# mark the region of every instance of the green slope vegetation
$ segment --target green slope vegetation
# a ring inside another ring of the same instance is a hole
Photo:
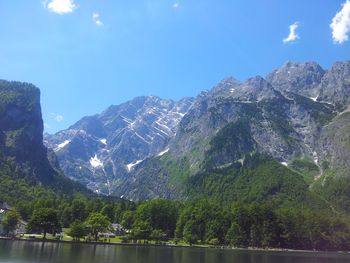
[[[275,206],[288,206],[292,205],[296,206],[315,207],[326,207],[326,205],[313,194],[309,190],[308,185],[300,174],[292,171],[271,158],[258,154],[247,155],[243,163],[235,163],[228,167],[223,169],[215,169],[197,174],[189,179],[188,191],[190,196],[198,198],[209,197],[219,201],[248,203],[261,202],[269,202]]]
[[[319,167],[312,161],[314,160],[303,158],[296,158],[294,159],[288,163],[288,168],[299,173],[303,176],[305,181],[309,184],[313,183],[315,179],[320,173]]]

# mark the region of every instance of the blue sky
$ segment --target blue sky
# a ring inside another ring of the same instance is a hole
[[[41,88],[43,115],[47,133],[51,133],[68,127],[83,116],[100,112],[112,104],[118,104],[139,95],[157,95],[164,98],[178,99],[185,96],[195,96],[202,90],[209,89],[226,76],[233,76],[240,80],[256,75],[264,76],[273,69],[280,66],[289,60],[303,62],[311,59],[318,62],[326,69],[336,61],[350,59],[350,42],[347,38],[350,28],[350,0],[236,0],[107,0],[10,0],[0,0],[0,78],[30,82]],[[329,27],[333,20],[333,28]]]

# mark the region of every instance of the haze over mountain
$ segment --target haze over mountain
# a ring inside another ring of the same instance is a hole
[[[324,185],[334,177],[350,176],[349,161],[349,122],[350,114],[348,110],[350,103],[350,61],[336,63],[327,71],[315,62],[296,63],[290,62],[273,71],[264,78],[259,76],[240,82],[232,78],[224,79],[209,91],[203,91],[195,99],[187,98],[175,102],[154,97],[139,97],[118,106],[112,106],[100,114],[83,118],[71,127],[55,134],[45,136],[45,144],[56,152],[62,169],[68,177],[83,183],[96,192],[120,196],[135,200],[158,197],[181,198],[201,194],[217,196],[223,195],[225,189],[235,189],[238,184],[236,180],[242,173],[252,162],[252,158],[262,165],[272,162],[275,169],[270,170],[272,178],[279,170],[288,178],[281,180],[276,189],[282,189],[283,180],[302,177],[311,187],[320,183]],[[212,171],[222,175],[212,181],[217,182],[226,178],[227,169],[236,175],[216,189],[210,188],[207,181],[213,176]],[[258,179],[255,175],[251,180]],[[197,189],[195,194],[191,189]]]

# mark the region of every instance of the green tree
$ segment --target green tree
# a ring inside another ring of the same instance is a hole
[[[133,239],[138,240],[144,240],[144,243],[147,239],[148,240],[151,238],[151,234],[153,230],[151,225],[149,221],[138,221],[137,223],[136,221],[132,229],[131,235]]]
[[[68,203],[66,203],[60,207],[60,213],[59,217],[63,227],[68,227],[72,221],[72,210]]]
[[[106,230],[110,223],[107,216],[104,215],[100,213],[93,213],[89,215],[85,223],[88,229],[90,234],[94,237],[95,241],[98,241],[98,236],[99,232],[107,231]]]
[[[5,216],[2,222],[6,235],[8,235],[16,229],[17,224],[18,224],[20,219],[20,215],[18,211],[16,210],[11,210],[7,212],[6,212]]]
[[[77,198],[73,200],[71,206],[71,216],[72,220],[77,220],[84,221],[86,218],[87,217],[86,204],[84,200],[79,198]]]
[[[245,242],[241,239],[243,238],[242,235],[240,227],[237,223],[233,222],[230,228],[229,228],[225,238],[227,244],[236,247],[240,247]]]
[[[125,211],[123,214],[121,224],[124,228],[129,229],[131,229],[135,220],[135,215],[134,211]]]
[[[185,224],[183,232],[183,239],[191,245],[197,243],[199,239],[198,230],[198,226],[195,221],[191,220],[190,220]]]
[[[173,237],[176,226],[176,223],[178,215],[178,209],[176,204],[174,201],[162,199],[153,199],[155,200],[150,200],[139,205],[136,211],[135,221],[149,221],[153,229],[159,229],[163,231],[168,237]]]
[[[110,204],[105,205],[102,209],[101,212],[101,213],[109,218],[110,222],[113,222],[114,220],[115,213],[114,210],[113,206]]]
[[[229,241],[231,245],[238,247],[248,247],[249,245],[250,236],[251,220],[248,207],[246,206],[238,205],[233,208],[233,213],[231,226],[228,232],[227,240]]]
[[[27,228],[29,232],[37,232],[39,231],[44,234],[44,240],[46,237],[46,233],[50,233],[54,235],[59,232],[61,231],[61,226],[58,219],[57,211],[51,208],[41,208],[34,210],[33,214],[28,224]]]
[[[87,230],[86,232],[86,227],[84,223],[78,220],[76,220],[70,225],[70,229],[69,234],[74,240],[79,240],[85,236],[86,236]]]

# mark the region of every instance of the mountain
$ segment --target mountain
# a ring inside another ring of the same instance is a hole
[[[320,93],[320,84],[322,79],[326,72],[321,66],[314,62],[299,63],[291,62],[287,62],[284,66],[280,68],[275,70],[267,75],[266,80],[283,92],[290,92],[305,96],[316,100]]]
[[[153,96],[147,97],[138,97],[123,104],[110,107],[100,114],[83,118],[68,129],[52,135],[45,135],[45,142],[48,147],[54,149],[63,170],[67,176],[86,185],[95,192],[110,195],[126,180],[136,164],[149,157],[160,154],[165,151],[170,140],[175,136],[178,124],[191,106],[193,98],[185,98],[177,102],[166,100]]]
[[[85,191],[83,187],[71,181],[65,177],[59,167],[58,161],[52,151],[48,151],[43,142],[43,123],[41,114],[40,97],[40,90],[31,84],[16,82],[11,82],[0,80],[0,172],[1,184],[7,180],[14,181],[23,180],[30,185],[43,185],[58,190],[63,190],[67,193],[77,190]],[[15,189],[8,189],[5,191],[15,191]]]
[[[350,66],[348,62],[337,63],[329,70],[324,70],[314,62],[300,64],[288,62],[280,69],[275,70],[265,78],[255,77],[242,83],[232,78],[225,79],[210,91],[201,93],[195,100],[192,107],[180,122],[177,134],[169,143],[169,151],[162,157],[157,156],[144,161],[135,167],[129,181],[120,193],[134,199],[144,199],[158,196],[175,197],[192,196],[193,179],[196,175],[209,173],[213,170],[220,174],[225,174],[224,170],[238,162],[243,165],[246,158],[257,153],[271,157],[282,166],[286,166],[291,171],[300,176],[309,184],[314,184],[329,174],[350,176],[348,161],[348,135],[350,131],[345,118],[347,114],[345,109],[349,106],[348,97],[349,92],[348,71]],[[224,185],[216,192],[219,196],[226,188],[233,190],[234,185]],[[204,188],[197,188],[197,192],[206,192]],[[327,97],[322,94],[334,94]],[[337,81],[330,82],[329,78]],[[338,89],[338,93],[332,92]]]
[[[69,177],[87,184],[91,189],[106,194],[121,196],[134,200],[142,200],[156,197],[177,198],[191,198],[201,194],[224,200],[236,201],[253,190],[254,194],[244,200],[253,200],[262,197],[268,200],[286,200],[280,196],[295,196],[294,200],[315,200],[318,194],[325,203],[331,195],[327,189],[332,189],[339,178],[350,178],[348,108],[350,104],[350,61],[335,63],[329,70],[325,70],[315,62],[296,63],[288,62],[280,68],[273,71],[265,77],[257,76],[241,82],[231,77],[224,79],[209,91],[203,91],[195,99],[185,99],[178,102],[165,101],[155,97],[142,97],[120,105],[111,107],[101,114],[84,118],[68,129],[53,135],[47,135],[45,139],[48,146],[54,149],[64,170]],[[260,186],[253,189],[249,182]],[[164,119],[159,126],[159,118]],[[260,164],[254,166],[254,160]],[[340,206],[344,207],[344,201]]]

